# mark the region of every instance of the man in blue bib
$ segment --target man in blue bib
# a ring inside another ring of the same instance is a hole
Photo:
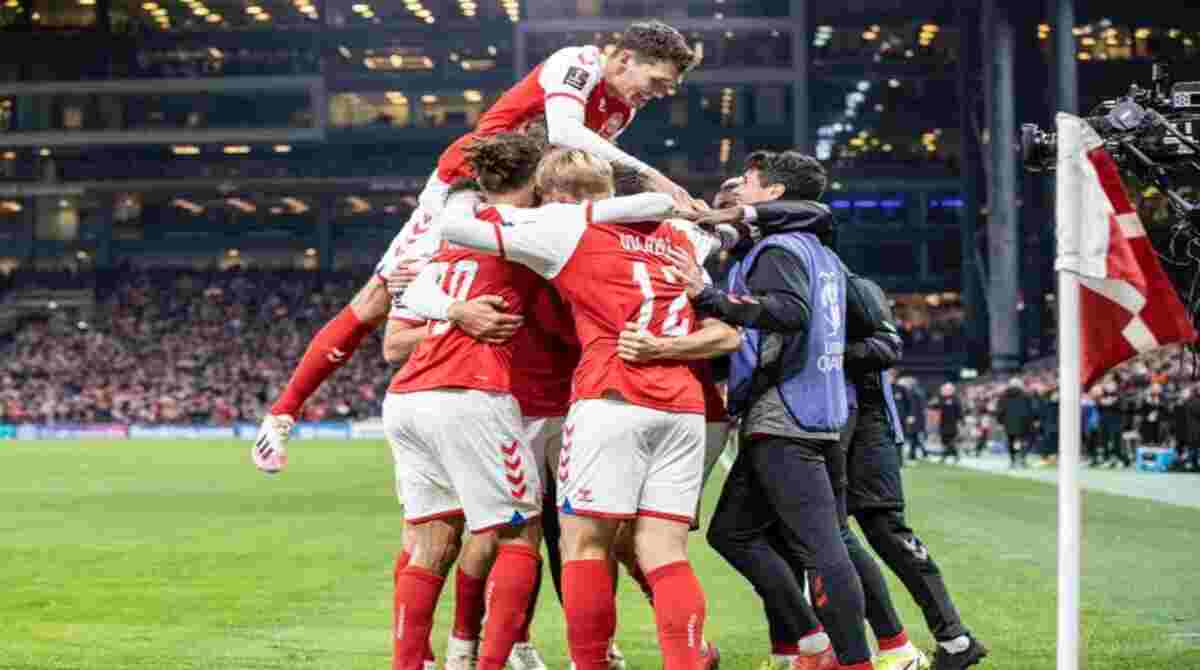
[[[831,247],[834,226],[831,211],[816,201],[828,181],[823,167],[812,157],[789,151],[780,153],[759,152],[750,156],[738,199],[744,206],[737,224],[777,218],[758,242],[744,242],[733,251],[738,260],[730,270],[728,292],[707,288],[694,297],[697,309],[745,329],[742,348],[731,356],[729,379],[729,412],[740,419],[741,448],[709,527],[709,543],[753,584],[770,612],[799,618],[806,607],[794,574],[810,567],[813,602],[833,649],[802,649],[793,668],[844,668],[870,670],[870,652],[864,631],[864,592],[839,530],[839,499],[844,505],[845,459],[838,442],[848,415],[844,370],[846,306],[846,271]]]

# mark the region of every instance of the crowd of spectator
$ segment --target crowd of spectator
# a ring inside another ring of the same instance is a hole
[[[314,332],[349,301],[365,273],[325,276],[302,272],[289,273],[233,270],[221,272],[139,271],[121,275],[110,287],[102,288],[93,315],[59,308],[49,319],[24,323],[2,346],[4,364],[0,365],[0,423],[189,423],[228,424],[241,421],[256,422],[285,382]],[[324,384],[304,408],[305,420],[350,420],[378,416],[390,370],[383,360],[378,337],[368,338],[348,364]]]
[[[1011,468],[1028,467],[1031,455],[1038,464],[1049,465],[1056,461],[1060,434],[1057,371],[1053,359],[1015,375],[964,384],[959,388],[946,384],[929,400],[925,390],[912,377],[898,379],[897,404],[903,418],[910,457],[920,456],[930,433],[940,433],[944,459],[957,457],[962,446],[978,455],[998,441],[1007,451]],[[1113,369],[1084,393],[1081,404],[1081,432],[1085,463],[1093,467],[1128,468],[1135,465],[1137,447],[1165,448],[1175,451],[1174,469],[1200,471],[1200,382],[1192,354],[1177,345],[1152,352]]]

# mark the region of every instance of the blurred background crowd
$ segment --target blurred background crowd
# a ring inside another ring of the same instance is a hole
[[[905,429],[905,449],[909,459],[925,457],[933,445],[943,461],[960,458],[963,453],[977,456],[987,451],[1006,451],[1012,468],[1056,463],[1060,434],[1056,360],[1045,358],[1014,376],[982,379],[960,384],[945,383],[938,387],[927,386],[911,376],[900,376],[896,381],[897,406]],[[1135,466],[1139,448],[1149,448],[1151,453],[1167,450],[1174,452],[1172,469],[1200,472],[1200,384],[1192,352],[1176,345],[1146,354],[1115,368],[1085,392],[1081,405],[1081,435],[1085,462],[1092,467],[1127,468]]]
[[[56,308],[49,318],[30,320],[5,338],[0,374],[0,423],[193,423],[228,424],[239,421],[258,422],[271,395],[279,391],[314,332],[349,301],[368,270],[329,275],[319,282],[314,272],[249,271],[235,270],[206,272],[128,271],[97,277],[97,305],[91,310]],[[306,405],[304,420],[355,419],[377,416],[389,369],[382,358],[378,338],[372,338]]]

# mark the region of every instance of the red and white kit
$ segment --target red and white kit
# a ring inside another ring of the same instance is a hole
[[[526,316],[526,321],[515,337],[513,393],[520,405],[529,444],[552,469],[558,466],[563,425],[570,404],[572,375],[580,359],[579,345],[575,333],[570,310],[550,285],[543,280],[544,287],[538,294]]]
[[[673,248],[696,253],[685,233],[668,223],[633,223],[662,217],[672,210],[670,197],[659,193],[596,202],[598,221],[626,220],[625,224],[593,222],[593,204],[560,204],[506,212],[504,222],[482,230],[475,219],[447,210],[442,233],[450,240],[493,252],[528,267],[549,280],[570,306],[583,354],[573,379],[573,401],[564,430],[559,470],[559,503],[565,513],[627,519],[642,514],[689,522],[693,516],[701,484],[704,457],[704,398],[699,380],[689,363],[666,361],[628,365],[617,356],[617,338],[627,321],[660,336],[682,336],[696,330],[696,318],[685,292],[684,282],[667,256]]]
[[[544,462],[528,444],[520,408],[513,392],[514,341],[496,346],[478,342],[446,321],[430,321],[428,336],[420,342],[404,367],[394,376],[384,407],[385,430],[395,456],[408,522],[413,523],[465,513],[468,527],[475,533],[540,515],[542,488],[540,474]],[[534,273],[496,257],[444,244],[424,272],[435,274],[443,291],[456,299],[467,300],[484,295],[499,295],[513,311],[522,314],[545,282]],[[489,207],[480,217],[499,220],[496,210]]]

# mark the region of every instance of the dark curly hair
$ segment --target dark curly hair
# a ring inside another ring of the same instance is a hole
[[[818,200],[823,193],[828,183],[827,172],[816,158],[793,150],[779,152],[758,151],[751,153],[745,160],[745,170],[757,170],[759,174],[760,186],[766,187],[776,184],[785,186],[785,198],[800,200]]]
[[[691,70],[698,62],[695,51],[690,47],[685,37],[676,29],[664,23],[652,20],[634,23],[627,28],[616,44],[617,48],[633,52],[640,60],[657,61],[664,61],[674,64],[682,75]]]
[[[502,193],[514,191],[524,187],[531,181],[545,148],[544,144],[533,137],[518,133],[502,133],[477,139],[465,148],[464,152],[480,186],[487,192]]]

